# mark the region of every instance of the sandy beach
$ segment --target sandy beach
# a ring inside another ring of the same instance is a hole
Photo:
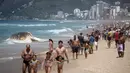
[[[105,40],[100,40],[99,43],[99,49],[98,51],[94,51],[94,54],[91,55],[90,53],[87,59],[84,58],[84,55],[80,55],[79,57],[80,58],[76,60],[72,60],[72,56],[70,55],[72,55],[69,51],[69,56],[70,62],[69,64],[65,63],[64,65],[64,69],[63,73],[130,73],[130,55],[129,57],[130,48],[129,50],[130,45],[129,47],[130,42],[126,42],[126,44],[125,57],[123,58],[117,58],[118,54],[117,53],[117,49],[115,48],[115,44],[116,43],[112,42],[112,46],[109,50],[107,47],[106,42]],[[56,66],[54,66],[53,71],[50,73],[57,73],[56,68]],[[42,70],[41,70],[37,73],[46,73]]]

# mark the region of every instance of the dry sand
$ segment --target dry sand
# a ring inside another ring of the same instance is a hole
[[[125,57],[123,58],[116,58],[117,56],[117,51],[115,47],[115,43],[113,41],[112,46],[109,50],[108,48],[107,50],[106,41],[102,40],[100,41],[99,42],[99,49],[98,51],[94,51],[94,54],[90,55],[92,54],[88,55],[88,58],[86,59],[85,60],[84,55],[80,55],[79,57],[80,58],[76,60],[72,60],[72,55],[73,54],[69,53],[70,62],[69,64],[65,63],[64,66],[64,68],[63,73],[130,73],[130,57],[129,55],[130,51],[129,46],[130,48],[130,42],[126,42],[126,46]],[[56,64],[53,68],[52,72],[50,73],[57,73]],[[44,70],[41,70],[37,73],[45,73]]]

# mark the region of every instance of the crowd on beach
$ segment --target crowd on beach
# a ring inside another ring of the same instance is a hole
[[[86,60],[88,56],[88,54],[93,54],[94,52],[94,48],[95,46],[97,52],[99,48],[98,49],[99,40],[106,40],[107,45],[108,49],[111,48],[111,43],[112,45],[115,40],[115,47],[117,48],[117,52],[118,54],[117,58],[123,58],[125,53],[125,43],[128,38],[128,41],[130,37],[130,33],[129,28],[130,26],[127,27],[124,25],[113,26],[115,25],[113,24],[108,26],[106,25],[101,27],[105,28],[101,31],[102,30],[95,30],[94,28],[90,35],[86,33],[85,35],[82,33],[81,33],[78,35],[74,35],[73,39],[70,39],[68,42],[70,48],[73,55],[72,55],[75,60],[79,58],[79,54],[84,55]],[[28,68],[28,73],[37,73],[38,65],[41,65],[42,70],[43,68],[45,69],[45,73],[51,73],[51,70],[54,63],[58,64],[57,65],[57,72],[59,73],[63,73],[63,68],[64,62],[70,63],[69,62],[68,49],[63,46],[64,42],[62,40],[58,41],[58,47],[54,49],[53,45],[54,43],[52,39],[49,39],[49,49],[46,53],[45,57],[41,60],[43,61],[37,60],[37,56],[32,49],[31,49],[29,44],[26,45],[26,49],[23,50],[21,56],[23,60],[23,65],[22,69],[23,73],[26,73],[26,69]],[[116,24],[118,24],[117,22]]]

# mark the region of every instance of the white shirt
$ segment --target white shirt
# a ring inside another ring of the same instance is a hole
[[[88,40],[88,37],[86,36],[84,36],[84,40]]]

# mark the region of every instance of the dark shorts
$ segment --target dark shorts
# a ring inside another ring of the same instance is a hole
[[[84,45],[84,42],[80,42],[81,47],[85,46]]]
[[[61,57],[61,60],[65,60],[64,57],[60,56],[58,56],[55,58],[58,62]]]
[[[118,42],[118,40],[115,40],[116,45]]]
[[[30,65],[30,61],[23,60],[23,63],[27,65]]]
[[[79,46],[72,46],[72,52],[74,53],[78,53],[79,49]]]
[[[110,41],[111,41],[111,37],[108,37],[107,40]]]

